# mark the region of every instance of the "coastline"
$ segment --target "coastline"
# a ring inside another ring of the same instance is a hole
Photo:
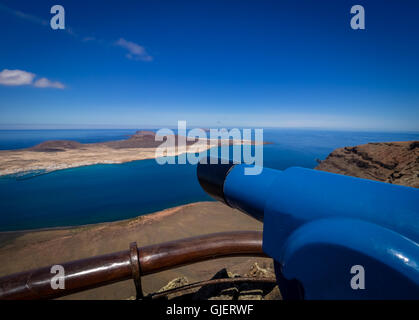
[[[1,236],[9,234],[14,235],[30,233],[37,232],[56,231],[73,229],[82,228],[86,228],[117,223],[127,223],[130,221],[141,219],[143,222],[152,221],[158,221],[167,216],[174,214],[180,210],[186,208],[193,207],[198,204],[207,202],[211,203],[214,201],[202,201],[198,202],[193,202],[177,206],[167,208],[162,210],[156,211],[151,212],[143,214],[130,218],[125,219],[121,219],[114,221],[101,222],[76,225],[60,226],[39,228],[18,230],[0,231],[0,249],[2,245]]]
[[[0,176],[22,175],[34,173],[32,172],[43,174],[55,171],[78,167],[102,164],[120,164],[140,160],[155,159],[162,156],[165,157],[177,156],[185,153],[200,153],[221,145],[254,145],[256,142],[245,140],[226,140],[198,139],[188,143],[183,149],[176,146],[172,147],[167,147],[163,154],[159,154],[158,147],[162,142],[154,141],[154,135],[141,133],[137,134],[126,140],[97,143],[83,144],[72,141],[47,141],[31,148],[12,150],[0,150]]]
[[[54,152],[47,152],[43,153],[26,150],[14,150],[0,151],[0,176],[5,176],[19,174],[25,174],[42,171],[42,174],[66,169],[101,164],[120,164],[134,161],[152,159],[156,159],[156,148],[137,148],[115,149],[105,146],[93,146],[85,149],[69,150]],[[210,144],[203,144],[193,150],[189,148],[185,153],[200,152],[205,151],[215,146]],[[165,156],[177,156],[183,153],[176,150],[171,150]]]

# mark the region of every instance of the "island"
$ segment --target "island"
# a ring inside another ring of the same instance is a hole
[[[152,131],[139,130],[127,139],[123,140],[84,144],[75,141],[63,140],[46,141],[30,148],[14,150],[6,150],[0,151],[0,176],[25,173],[30,172],[39,172],[43,173],[70,168],[99,164],[118,164],[132,161],[150,159],[156,158],[156,150],[164,141],[156,139],[156,133]],[[193,153],[202,152],[214,147],[225,145],[252,145],[260,143],[248,140],[204,139],[194,138],[190,141],[186,140],[186,153]],[[174,137],[176,144],[173,148],[170,148],[164,156],[177,156],[185,151],[176,147],[180,137],[175,135]],[[268,142],[261,142],[265,144]]]

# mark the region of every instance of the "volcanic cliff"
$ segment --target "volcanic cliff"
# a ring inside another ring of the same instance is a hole
[[[330,153],[326,159],[320,162],[316,169],[341,174],[362,178],[419,188],[419,141],[410,141],[406,142],[394,142],[372,143],[351,147],[346,147],[337,149]]]

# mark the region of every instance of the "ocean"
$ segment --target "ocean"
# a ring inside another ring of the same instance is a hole
[[[120,164],[97,165],[68,169],[24,178],[17,176],[0,177],[0,231],[7,231],[70,226],[112,221],[130,218],[184,204],[200,201],[209,201],[213,200],[201,189],[196,177],[196,166],[187,164],[169,165],[160,165],[153,159]],[[318,159],[325,159],[328,154],[336,148],[373,142],[419,140],[419,133],[394,133],[331,131],[288,129],[264,129],[264,140],[274,143],[264,146],[264,166],[281,170],[294,166],[314,168]],[[86,143],[125,139],[136,131],[134,130],[0,130],[0,150],[26,148],[47,140],[66,139]]]

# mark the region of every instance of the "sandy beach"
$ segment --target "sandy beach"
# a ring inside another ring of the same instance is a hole
[[[4,232],[0,234],[0,276],[49,265],[128,249],[130,242],[136,241],[139,247],[192,236],[217,232],[241,230],[262,230],[262,224],[242,213],[217,202],[199,202],[168,209],[148,215],[121,221],[58,229],[38,230],[22,232]],[[199,263],[143,277],[142,281],[144,293],[149,293],[157,291],[175,278],[183,276],[191,282],[209,279],[217,272],[223,268],[234,273],[245,274],[256,261],[259,266],[272,269],[272,260],[265,258],[237,257],[218,259]],[[135,295],[134,283],[130,280],[68,296],[62,299],[126,299]]]

